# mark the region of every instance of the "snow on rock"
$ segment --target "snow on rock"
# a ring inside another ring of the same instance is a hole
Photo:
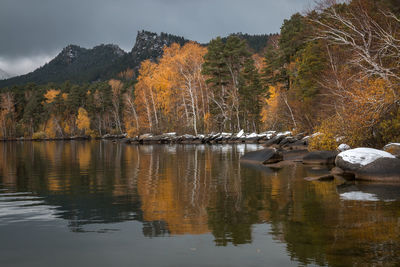
[[[253,138],[258,137],[258,134],[256,133],[252,133],[247,135],[246,134],[246,138]]]
[[[348,145],[346,144],[342,144],[338,146],[337,150],[341,152],[343,152],[351,149],[352,148]]]
[[[176,132],[172,132],[168,133],[166,133],[163,135],[170,136],[176,136]]]
[[[370,193],[366,193],[359,191],[351,191],[353,192],[348,192],[340,194],[340,199],[343,200],[347,200],[364,201],[379,201],[379,200],[376,195]]]
[[[276,137],[277,135],[277,137],[284,136],[288,136],[292,135],[292,132],[288,131],[284,132],[281,132],[277,133]]]
[[[232,133],[228,133],[222,132],[221,135],[223,137],[231,137],[232,135]]]
[[[240,132],[236,134],[236,137],[241,138],[244,134],[244,130],[243,129],[239,131]]]
[[[357,149],[352,149],[342,152],[338,155],[343,161],[353,164],[358,164],[362,166],[364,166],[380,158],[395,158],[395,156],[387,152],[380,150],[369,148],[355,148]]]
[[[400,146],[400,143],[390,143],[388,144],[384,147],[392,145]]]
[[[270,139],[276,135],[276,131],[268,131],[264,133],[268,140],[269,139]]]

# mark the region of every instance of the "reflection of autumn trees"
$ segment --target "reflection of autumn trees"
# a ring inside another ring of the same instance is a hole
[[[399,263],[400,247],[399,202],[361,202],[340,200],[337,185],[331,182],[305,182],[303,177],[315,175],[321,171],[299,165],[286,167],[278,171],[268,169],[264,171],[238,164],[240,146],[128,146],[106,142],[48,142],[44,143],[0,143],[0,187],[15,191],[31,192],[43,198],[47,205],[56,206],[57,216],[67,220],[72,231],[84,231],[84,224],[118,222],[130,220],[143,221],[143,234],[149,236],[213,233],[216,245],[252,243],[252,227],[256,224],[269,223],[271,233],[278,242],[286,243],[289,255],[304,264],[313,263],[324,265],[346,265],[370,263],[395,265]]]
[[[302,167],[297,169],[285,169],[279,172],[278,176],[280,181],[278,189],[273,186],[274,179],[270,179],[271,187],[267,183],[267,188],[271,188],[271,195],[267,193],[265,209],[270,210],[270,217],[264,219],[272,224],[272,233],[282,242],[287,243],[287,249],[292,258],[296,259],[305,264],[316,263],[322,265],[345,266],[360,265],[383,262],[395,265],[399,263],[399,228],[398,215],[394,210],[398,209],[398,205],[379,202],[340,201],[337,191],[337,184],[330,182],[321,182],[305,183],[303,177],[310,175],[311,170],[306,170]],[[273,195],[273,187],[280,192]]]

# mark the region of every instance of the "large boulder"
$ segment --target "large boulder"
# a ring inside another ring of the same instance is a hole
[[[240,161],[244,162],[260,164],[270,164],[279,162],[283,160],[283,158],[282,154],[275,149],[265,149],[261,150],[249,152],[245,154],[241,157]]]
[[[355,176],[356,180],[378,181],[381,182],[400,182],[400,159],[394,158],[380,158],[362,167],[355,172]]]
[[[339,153],[335,161],[335,165],[343,170],[348,174],[353,174],[362,167],[367,165],[371,163],[380,158],[394,158],[396,157],[387,152],[380,150],[369,148],[355,148],[357,149],[352,149]]]
[[[387,144],[384,148],[384,151],[388,152],[389,153],[390,153],[398,158],[400,158],[400,143],[391,143]]]
[[[318,164],[322,165],[329,164],[334,164],[337,153],[333,151],[313,151],[315,152],[310,152],[303,157],[303,164]]]

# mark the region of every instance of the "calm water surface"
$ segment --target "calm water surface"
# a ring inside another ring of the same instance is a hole
[[[400,188],[396,186],[373,184],[340,184],[336,182],[305,182],[304,177],[326,172],[326,170],[296,165],[281,169],[257,168],[239,163],[239,158],[244,152],[259,149],[257,145],[187,146],[132,146],[103,141],[83,142],[0,143],[0,266],[307,266],[400,266]]]

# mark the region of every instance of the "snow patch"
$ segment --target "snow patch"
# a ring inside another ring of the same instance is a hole
[[[343,200],[347,200],[364,201],[379,201],[379,200],[376,195],[368,193],[366,193],[358,191],[351,191],[353,192],[348,192],[340,194],[340,199]]]
[[[246,138],[253,138],[258,137],[258,134],[256,133],[252,133],[248,135],[247,134]]]
[[[343,152],[351,149],[352,148],[348,145],[346,144],[342,144],[338,146],[337,150],[341,152]]]
[[[222,132],[221,135],[223,137],[228,137],[232,136],[232,133],[228,133]]]
[[[357,149],[353,149],[342,152],[338,155],[339,158],[340,156],[343,160],[352,164],[359,164],[362,166],[364,166],[375,161],[376,160],[380,158],[395,158],[395,156],[387,152],[380,150],[369,148],[355,148]]]
[[[287,132],[281,132],[277,133],[276,137],[277,135],[277,137],[284,136],[289,136],[293,133],[289,131],[285,131]]]
[[[238,132],[240,133],[237,133],[236,137],[240,138],[241,137],[244,135],[244,130],[243,129]]]

